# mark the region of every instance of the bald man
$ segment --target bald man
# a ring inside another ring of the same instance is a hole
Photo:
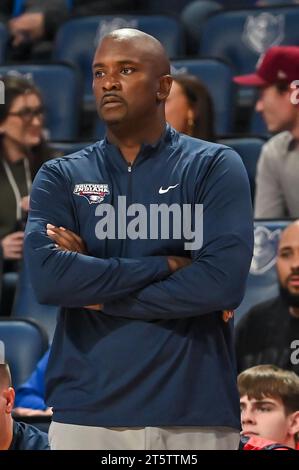
[[[232,338],[233,324],[232,314],[222,311],[234,309],[241,301],[252,255],[253,235],[250,192],[246,173],[238,155],[229,148],[191,138],[178,133],[166,125],[164,107],[171,85],[169,61],[161,44],[153,37],[134,29],[120,29],[104,37],[97,48],[93,63],[93,86],[98,112],[107,125],[107,135],[104,140],[68,157],[51,161],[42,168],[35,180],[31,198],[31,210],[26,234],[25,253],[30,262],[31,277],[39,301],[63,306],[52,344],[47,374],[46,395],[47,405],[53,407],[53,422],[50,429],[51,449],[231,449],[237,447],[239,438],[239,406]]]
[[[295,220],[283,232],[279,241],[276,266],[280,292],[279,296],[255,306],[240,320],[236,329],[236,342],[238,369],[241,371],[253,366],[261,364],[273,364],[285,369],[294,370],[299,376],[299,220]]]

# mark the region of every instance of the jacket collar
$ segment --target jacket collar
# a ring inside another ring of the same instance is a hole
[[[146,158],[160,155],[166,145],[173,145],[177,139],[179,135],[176,131],[167,124],[166,123],[165,129],[161,136],[154,144],[144,143],[141,146],[139,153],[136,158],[134,165],[142,160]],[[128,165],[126,161],[122,155],[118,147],[111,143],[106,136],[102,142],[102,147],[106,158],[109,159],[109,163],[120,165],[123,168],[127,169]]]

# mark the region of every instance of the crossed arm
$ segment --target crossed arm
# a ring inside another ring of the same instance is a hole
[[[178,257],[154,256],[145,256],[134,259],[130,258],[98,258],[85,254],[86,248],[81,244],[76,236],[72,238],[73,250],[57,249],[58,241],[53,240],[49,235],[55,233],[55,227],[61,227],[61,220],[69,232],[64,230],[64,243],[70,242],[68,232],[78,233],[80,230],[71,192],[71,185],[66,176],[60,171],[58,160],[54,164],[50,162],[42,167],[35,179],[32,189],[30,203],[30,209],[25,236],[25,247],[24,254],[28,264],[31,280],[39,302],[67,307],[81,307],[85,305],[96,305],[123,298],[153,282],[157,282],[170,276],[173,271],[182,267],[190,261],[182,260]],[[45,228],[50,223],[52,227]]]
[[[226,149],[222,158],[213,160],[213,165],[209,172],[209,178],[195,190],[204,206],[203,247],[192,253],[192,261],[175,257],[145,257],[137,259],[98,259],[86,255],[84,243],[75,233],[79,231],[70,215],[73,209],[66,206],[71,197],[61,196],[66,193],[66,186],[55,176],[47,174],[41,186],[39,181],[45,177],[41,172],[34,185],[32,197],[32,207],[29,225],[28,243],[37,260],[38,269],[32,269],[33,285],[37,286],[45,270],[45,289],[40,288],[40,302],[61,304],[61,298],[64,306],[77,307],[91,304],[103,309],[105,314],[149,320],[179,318],[203,314],[220,310],[231,310],[237,307],[242,299],[252,255],[253,239],[252,212],[248,179],[240,159],[233,151]],[[47,228],[47,238],[52,244],[45,244],[44,226],[49,222],[53,225]],[[45,208],[50,205],[53,209],[50,214],[45,214]],[[50,272],[54,274],[54,283],[48,282]],[[62,219],[68,230],[59,229]],[[59,193],[60,199],[53,202],[54,195]],[[34,200],[38,193],[39,203]]]
[[[57,227],[51,224],[47,224],[47,234],[55,243],[55,247],[60,250],[80,253],[88,256],[86,245],[83,239],[79,236],[73,232],[61,226]],[[173,273],[182,268],[187,266],[191,263],[191,259],[186,257],[172,256],[168,256],[167,259],[169,269],[171,273]],[[103,304],[96,304],[84,307],[88,309],[99,310],[103,310],[104,306]]]

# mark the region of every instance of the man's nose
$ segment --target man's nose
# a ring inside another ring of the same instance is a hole
[[[242,425],[250,423],[254,423],[255,421],[254,413],[249,409],[246,409],[241,411],[241,421]]]
[[[120,83],[117,77],[113,74],[107,74],[103,80],[102,86],[104,91],[117,90],[121,89],[120,88]]]

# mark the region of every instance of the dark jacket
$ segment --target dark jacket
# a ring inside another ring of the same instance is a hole
[[[242,300],[252,255],[253,237],[252,212],[248,177],[240,158],[232,149],[185,136],[169,128],[155,145],[143,145],[133,165],[129,166],[117,148],[105,139],[70,156],[45,163],[33,183],[30,212],[25,237],[25,252],[34,288],[40,302],[64,306],[52,343],[46,379],[46,404],[54,407],[54,422],[101,426],[224,426],[239,428],[239,398],[237,390],[233,338],[233,321],[224,322],[221,311],[235,309]],[[142,226],[145,237],[123,236],[124,229],[129,229],[131,217],[124,215],[123,196],[130,211],[139,204],[148,211],[174,204],[176,208],[190,207],[193,229],[196,218],[196,231],[203,243],[186,253],[186,234],[178,237],[170,223],[169,237],[155,236],[156,219]],[[86,242],[89,255],[57,250],[45,232],[46,222],[66,227],[80,235]],[[116,235],[103,240],[99,234],[104,219],[98,212],[108,205],[111,219],[115,211]],[[191,255],[192,264],[170,275],[166,255]],[[104,303],[103,312],[87,310],[82,306]],[[194,208],[203,203],[203,224]]]
[[[47,434],[41,431],[35,427],[22,422],[13,421],[13,439],[11,444],[8,450],[50,450]]]
[[[236,328],[236,347],[238,370],[240,372],[255,365],[266,364],[273,364],[283,369],[292,370],[299,375],[299,362],[297,353],[297,360],[292,361],[292,352],[294,357],[296,353],[290,345],[299,338],[299,319],[290,315],[287,305],[280,296],[254,306],[250,311],[241,318]]]

